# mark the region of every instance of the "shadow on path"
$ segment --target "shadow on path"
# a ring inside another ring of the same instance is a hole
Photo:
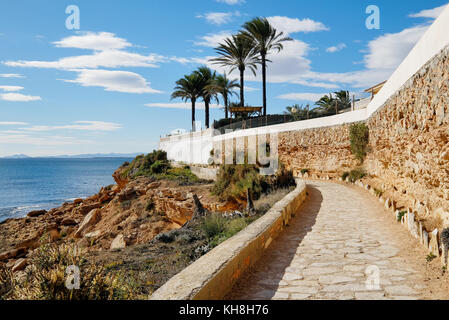
[[[310,232],[315,224],[317,216],[321,208],[323,197],[320,191],[312,183],[307,185],[308,198],[292,220],[290,225],[284,231],[274,242],[263,257],[259,260],[250,272],[239,280],[234,287],[231,293],[226,296],[224,300],[245,300],[249,299],[260,300],[267,300],[273,298],[280,284],[296,253],[298,248],[306,235]]]

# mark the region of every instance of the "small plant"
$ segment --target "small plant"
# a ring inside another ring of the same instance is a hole
[[[364,178],[367,174],[365,170],[362,168],[357,168],[355,169],[350,171],[348,175],[350,182],[354,182],[353,183]]]
[[[342,180],[345,181],[346,181],[346,180],[349,176],[349,172],[344,172],[342,175]]]
[[[442,275],[446,275],[445,274],[447,270],[447,266],[443,266],[442,269]]]
[[[155,205],[154,201],[152,198],[147,202],[146,207],[146,211],[151,212],[153,209],[154,211]]]
[[[357,160],[363,163],[365,158],[367,154],[369,139],[369,129],[367,125],[363,123],[359,123],[351,125],[350,130],[350,137],[351,151]]]
[[[218,214],[211,214],[213,215],[206,216],[203,220],[201,226],[202,231],[210,238],[212,238],[221,233],[225,230],[226,226],[226,219],[220,215]]]
[[[426,258],[426,261],[430,263],[431,262],[437,257],[432,253],[429,253]]]
[[[381,197],[382,196],[384,192],[382,190],[375,188],[374,187],[374,192],[377,197]]]
[[[130,209],[131,205],[131,201],[130,200],[127,200],[123,201],[120,205],[120,206],[122,210],[126,210]]]
[[[407,215],[407,211],[403,211],[399,212],[397,219],[398,222],[401,222],[403,217],[405,216],[406,213]]]
[[[309,169],[302,169],[301,172],[302,175],[308,174],[310,171]]]

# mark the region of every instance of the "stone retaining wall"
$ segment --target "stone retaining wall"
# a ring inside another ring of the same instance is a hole
[[[296,189],[275,205],[263,216],[236,235],[223,243],[176,275],[150,297],[151,300],[219,300],[229,293],[233,286],[261,257],[271,244],[289,223],[292,218],[298,211],[307,196],[306,185],[303,181],[298,180]]]

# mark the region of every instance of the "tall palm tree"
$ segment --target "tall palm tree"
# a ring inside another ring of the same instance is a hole
[[[350,97],[349,91],[341,90],[342,91],[335,92],[336,98],[338,105],[338,109],[341,110],[351,108],[351,105],[352,101]]]
[[[225,112],[225,118],[228,119],[229,115],[228,110],[229,112],[229,98],[236,94],[233,89],[240,87],[236,80],[232,80],[228,79],[226,73],[223,75],[218,75],[213,83],[209,85],[206,89],[212,94],[218,94],[222,96],[224,104]]]
[[[324,96],[314,104],[318,105],[318,112],[319,110],[322,115],[329,115],[333,113],[332,109],[333,110],[335,110],[335,105],[336,101],[332,96],[332,94],[329,94],[329,96],[327,95]]]
[[[288,41],[292,41],[293,39],[284,36],[284,32],[279,32],[269,23],[268,19],[259,17],[247,22],[243,26],[244,29],[243,34],[247,37],[253,40],[256,46],[256,49],[260,55],[261,59],[262,69],[263,91],[263,114],[267,115],[267,101],[266,74],[267,62],[271,62],[267,60],[267,56],[271,51],[275,50],[279,53],[284,48],[282,43]]]
[[[215,94],[209,90],[207,90],[208,86],[209,86],[215,81],[216,77],[216,72],[214,72],[209,68],[204,66],[193,72],[199,77],[200,83],[200,94],[205,104],[205,125],[207,129],[209,129],[210,123],[209,117],[210,113],[210,102],[212,98],[213,98]]]
[[[196,100],[200,97],[201,93],[201,78],[195,73],[189,74],[191,75],[186,75],[182,78],[177,81],[176,84],[175,91],[171,94],[171,99],[181,98],[184,101],[190,101],[192,105],[192,131],[195,131],[195,114]]]
[[[240,106],[245,106],[244,91],[244,75],[246,68],[250,69],[256,76],[257,65],[260,59],[257,56],[256,48],[253,41],[241,33],[229,37],[214,50],[221,56],[210,60],[215,64],[230,68],[230,72],[238,69],[240,74]]]

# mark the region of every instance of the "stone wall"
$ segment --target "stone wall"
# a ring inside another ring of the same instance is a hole
[[[446,48],[429,62],[377,111],[366,122],[370,130],[370,150],[364,166],[370,175],[366,180],[387,197],[394,200],[397,208],[414,211],[431,228],[449,225],[449,150],[449,49]],[[280,133],[279,140],[279,159],[298,175],[302,169],[310,169],[310,174],[316,176],[340,177],[342,173],[357,167],[358,163],[351,154],[349,136],[349,124],[338,126]]]

